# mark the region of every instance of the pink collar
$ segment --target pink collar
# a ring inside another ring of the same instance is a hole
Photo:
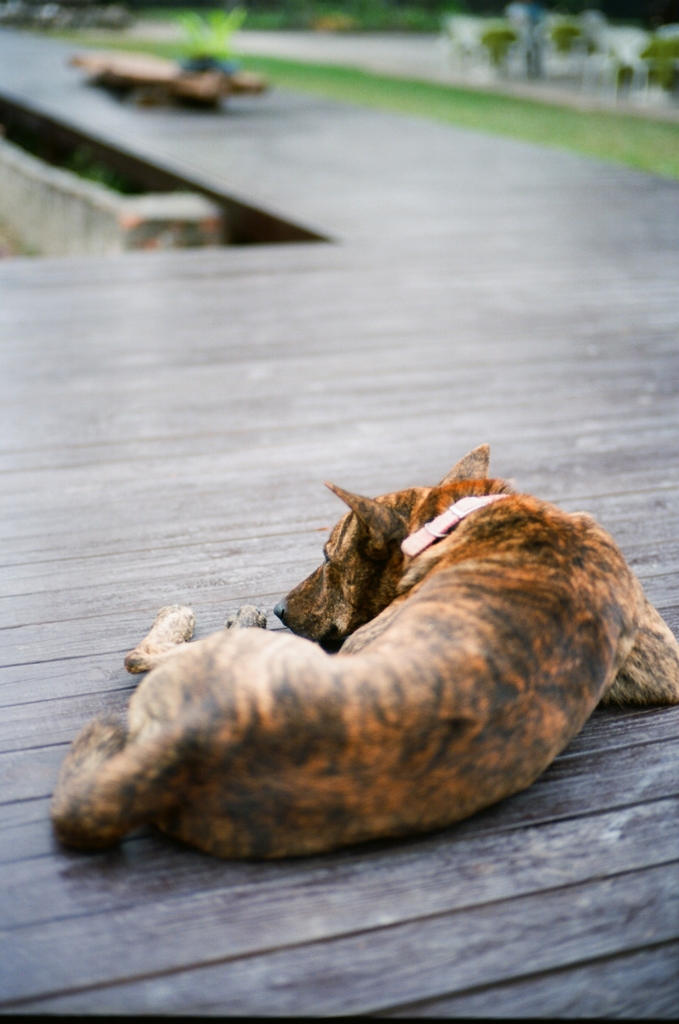
[[[481,496],[470,496],[460,499],[441,514],[410,535],[402,542],[401,549],[407,556],[414,557],[420,553],[436,541],[444,537],[456,527],[460,521],[471,513],[509,495],[505,494],[493,494]]]

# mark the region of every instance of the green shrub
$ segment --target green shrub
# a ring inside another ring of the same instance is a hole
[[[673,89],[676,75],[675,63],[679,60],[679,37],[656,37],[652,38],[649,44],[641,54],[641,58],[649,62],[651,79],[656,81],[661,87],[669,91]]]
[[[563,20],[556,23],[552,28],[550,34],[551,41],[554,45],[557,52],[563,54],[567,54],[571,52],[574,42],[583,35],[582,30],[576,22],[567,20]]]
[[[75,148],[71,154],[62,161],[62,166],[81,177],[123,194],[139,194],[142,190],[123,175],[97,160],[87,145],[83,145]]]
[[[351,20],[351,31],[383,31],[436,32],[440,30],[441,17],[446,14],[463,13],[467,10],[465,0],[427,0],[426,4],[414,0],[248,0],[245,28],[259,30],[306,29],[318,27],[341,31],[347,29]],[[180,13],[199,13],[186,8],[155,7],[145,8],[140,4],[134,4],[135,10],[142,16],[156,20],[177,19]]]
[[[496,22],[487,28],[481,37],[481,43],[488,49],[492,63],[499,67],[503,63],[512,44],[518,40],[518,34],[508,23]]]

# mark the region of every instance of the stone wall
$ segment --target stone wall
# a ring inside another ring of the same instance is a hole
[[[133,249],[161,249],[222,244],[224,240],[223,214],[219,207],[196,193],[166,193],[126,196],[79,177],[72,172],[51,166],[4,139],[0,138],[0,216],[20,237],[24,245],[44,255],[96,255],[113,254]]]

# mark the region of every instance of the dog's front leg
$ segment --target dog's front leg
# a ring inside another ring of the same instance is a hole
[[[195,617],[192,610],[185,606],[167,606],[160,609],[149,633],[134,650],[127,654],[124,664],[128,672],[135,674],[147,672],[153,669],[162,661],[176,652],[178,646],[191,639],[195,624]]]
[[[125,667],[132,675],[148,672],[175,653],[180,646],[192,638],[195,622],[193,610],[186,606],[167,606],[160,609],[149,633],[125,659]],[[225,624],[225,629],[266,628],[267,618],[264,612],[252,605],[245,605],[228,617]]]
[[[232,613],[226,620],[225,629],[259,628],[266,629],[267,623],[267,617],[264,611],[252,605],[243,605],[236,613]]]

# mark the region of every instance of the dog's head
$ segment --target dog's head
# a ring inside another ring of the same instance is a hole
[[[404,566],[401,543],[407,536],[432,519],[469,490],[468,485],[458,494],[462,481],[484,481],[488,474],[489,446],[481,445],[458,462],[437,487],[410,489],[371,499],[356,495],[330,484],[330,489],[348,505],[351,510],[334,527],[324,549],[325,561],[314,573],[292,590],[275,609],[276,616],[295,633],[318,642],[328,650],[336,650],[345,638],[377,615],[395,599]],[[475,489],[483,494],[483,485]]]

